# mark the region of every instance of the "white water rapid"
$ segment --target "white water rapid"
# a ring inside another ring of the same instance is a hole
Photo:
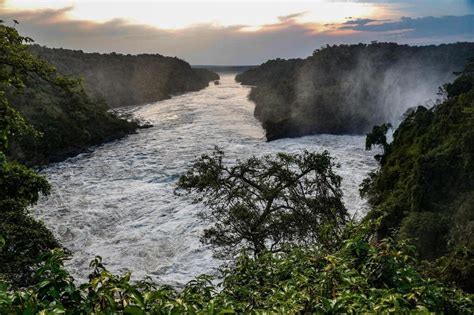
[[[134,280],[149,276],[154,280],[165,283],[181,285],[202,273],[212,273],[220,262],[213,259],[211,251],[199,243],[199,236],[205,225],[195,216],[203,207],[184,197],[174,196],[176,181],[199,155],[211,151],[217,144],[231,159],[244,159],[252,155],[261,155],[281,151],[292,152],[328,150],[341,166],[337,171],[343,178],[344,199],[347,207],[351,213],[362,213],[366,205],[358,196],[358,186],[369,171],[375,168],[374,152],[364,151],[364,136],[345,136],[319,135],[265,142],[264,133],[259,123],[253,116],[254,104],[247,100],[249,89],[234,82],[234,74],[221,74],[220,86],[212,84],[203,90],[178,96],[171,99],[136,108],[133,113],[152,123],[154,127],[141,130],[136,134],[98,147],[91,152],[51,165],[41,172],[46,175],[53,187],[52,195],[42,198],[32,212],[52,229],[57,237],[74,255],[66,265],[76,279],[84,280],[89,272],[88,263],[97,255],[102,256],[107,267],[114,272],[132,271]]]

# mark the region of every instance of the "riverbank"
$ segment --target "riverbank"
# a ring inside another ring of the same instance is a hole
[[[374,125],[389,123],[396,126],[402,118],[403,114],[410,108],[422,105],[429,107],[436,103],[439,88],[455,78],[454,72],[460,72],[474,53],[474,43],[462,43],[422,46],[414,46],[375,42],[371,44],[341,45],[334,45],[315,50],[312,56],[302,59],[280,59],[270,60],[237,76],[237,81],[253,87],[249,97],[256,104],[254,115],[262,123],[268,141],[288,137],[296,137],[314,134],[356,134],[363,135],[370,131]]]
[[[85,91],[93,98],[105,100],[109,108],[141,105],[171,98],[171,96],[200,90],[208,86],[209,82],[220,79],[217,74],[204,68],[194,69],[189,63],[176,57],[171,57],[155,54],[126,55],[117,53],[102,54],[96,53],[88,53],[77,50],[50,48],[32,44],[30,51],[56,66],[60,74],[83,78]]]
[[[211,250],[200,243],[199,238],[205,225],[196,215],[202,208],[184,196],[175,196],[174,191],[176,182],[198,156],[212,151],[215,145],[223,149],[230,160],[244,159],[252,155],[258,156],[280,152],[296,153],[305,150],[320,152],[327,149],[342,166],[335,171],[343,177],[344,201],[352,214],[364,215],[367,204],[358,196],[358,186],[367,173],[376,168],[376,162],[372,157],[373,153],[364,150],[364,137],[322,135],[266,142],[260,123],[253,116],[254,104],[246,98],[251,89],[234,82],[235,74],[221,74],[221,83],[196,92],[189,93],[134,109],[134,115],[153,124],[152,128],[142,130],[123,139],[102,145],[94,150],[49,166],[42,171],[53,187],[51,196],[41,199],[33,211],[75,255],[66,265],[76,279],[87,279],[89,261],[96,255],[102,256],[112,272],[133,271],[134,280],[149,276],[157,282],[174,284],[181,286],[201,273],[213,273],[220,262],[213,258]]]
[[[174,95],[200,90],[208,86],[209,82],[218,79],[218,75],[206,69],[193,69],[184,60],[156,55],[127,56],[118,54],[91,54],[65,49],[52,49],[35,45],[24,47],[45,60],[51,63],[58,69],[60,75],[68,75],[65,80],[77,80],[72,91],[59,90],[53,83],[33,77],[29,78],[29,85],[20,92],[8,94],[9,100],[14,107],[36,131],[32,133],[25,133],[11,139],[8,154],[12,159],[30,166],[42,166],[68,158],[89,150],[94,146],[122,138],[127,135],[135,133],[137,129],[142,127],[139,122],[133,119],[124,119],[109,111],[110,107],[136,105],[170,98]],[[83,78],[82,82],[74,78]]]

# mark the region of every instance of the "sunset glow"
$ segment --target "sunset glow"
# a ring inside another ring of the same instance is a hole
[[[208,1],[194,0],[181,1],[139,0],[135,1],[91,0],[72,1],[64,0],[0,0],[0,18],[8,25],[12,25],[14,19],[19,21],[18,29],[36,40],[39,44],[55,47],[64,47],[96,52],[149,53],[161,53],[167,55],[178,56],[196,64],[252,64],[276,57],[289,58],[308,56],[315,49],[327,44],[368,42],[375,40],[414,44],[428,44],[471,40],[474,31],[469,25],[470,14],[474,13],[473,1],[455,0],[421,0],[417,1],[401,0],[391,1],[365,0],[261,1],[235,0]],[[448,16],[452,16],[461,21],[450,20]]]
[[[374,16],[381,11],[377,4],[369,3],[333,2],[324,0],[303,2],[261,1],[256,2],[244,1],[239,2],[233,1],[206,2],[192,1],[113,1],[102,0],[98,1],[31,1],[13,0],[7,2],[7,10],[23,9],[27,10],[50,9],[57,9],[71,7],[67,14],[68,18],[73,19],[103,22],[115,19],[123,19],[131,23],[145,24],[167,29],[177,29],[199,24],[213,24],[222,26],[243,25],[250,27],[254,27],[278,22],[280,17],[302,12],[305,13],[295,19],[299,22],[308,22],[331,23],[344,21],[348,17],[364,17]]]

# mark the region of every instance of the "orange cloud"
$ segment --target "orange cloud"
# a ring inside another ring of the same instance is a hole
[[[276,57],[285,58],[304,57],[311,54],[315,49],[327,44],[369,42],[373,40],[393,40],[411,42],[416,42],[416,38],[411,37],[403,30],[390,29],[385,32],[374,32],[358,28],[376,27],[381,28],[380,24],[387,23],[374,20],[361,21],[351,24],[324,24],[300,21],[306,12],[300,12],[279,17],[277,22],[263,25],[257,27],[246,25],[221,26],[211,23],[195,25],[190,27],[172,30],[141,24],[135,24],[123,19],[115,19],[104,22],[71,19],[68,15],[72,8],[32,10],[4,10],[0,8],[0,19],[7,21],[17,19],[21,23],[16,27],[25,35],[34,38],[39,44],[55,47],[62,47],[92,52],[151,53],[159,53],[165,55],[177,56],[186,60],[193,64],[257,64]],[[457,41],[465,38],[456,37],[447,39],[451,41]],[[428,42],[424,36],[423,43]],[[447,40],[441,38],[435,40]]]

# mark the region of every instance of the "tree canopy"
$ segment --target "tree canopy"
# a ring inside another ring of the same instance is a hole
[[[202,216],[213,225],[204,232],[203,240],[221,249],[221,252],[232,253],[240,247],[249,247],[256,255],[266,251],[279,252],[288,244],[315,244],[331,247],[340,240],[342,228],[347,220],[347,212],[341,200],[342,194],[340,188],[341,178],[333,172],[334,163],[327,151],[320,154],[305,152],[298,154],[279,153],[274,156],[252,157],[244,161],[239,161],[234,165],[225,162],[223,152],[217,149],[211,154],[200,157],[186,174],[181,177],[178,184],[179,189],[194,193],[197,201],[203,201],[210,209],[202,211]]]
[[[26,167],[14,161],[10,161],[6,155],[9,140],[26,133],[34,137],[40,136],[11,105],[6,94],[15,91],[20,91],[26,87],[29,78],[36,77],[48,82],[57,88],[72,93],[77,86],[77,82],[73,80],[56,76],[53,68],[45,62],[31,55],[24,44],[32,41],[31,39],[20,36],[15,29],[0,24],[0,126],[0,234],[5,242],[0,255],[0,278],[5,278],[15,285],[21,286],[29,284],[32,280],[32,271],[36,268],[39,255],[60,246],[50,231],[46,229],[42,223],[35,220],[28,215],[27,207],[33,204],[37,201],[40,194],[45,194],[49,192],[49,185],[45,179]]]
[[[372,209],[365,220],[381,218],[380,237],[386,237],[396,233],[400,239],[407,239],[416,246],[419,257],[430,260],[437,260],[442,267],[432,269],[439,271],[438,275],[451,280],[470,292],[474,291],[474,108],[474,84],[473,65],[471,62],[454,82],[446,85],[447,99],[430,109],[420,106],[408,114],[394,133],[392,143],[388,144],[380,160],[380,168],[369,176],[362,186],[362,192],[367,196]]]
[[[418,105],[422,105],[436,94],[438,87],[455,78],[453,72],[461,70],[474,55],[474,43],[460,43],[425,46],[414,46],[374,42],[370,44],[336,45],[328,45],[305,59],[271,60],[236,76],[236,81],[253,86],[248,98],[255,103],[255,117],[261,121],[268,141],[286,137],[293,137],[311,134],[366,134],[375,126],[387,122],[396,123],[407,109]]]

